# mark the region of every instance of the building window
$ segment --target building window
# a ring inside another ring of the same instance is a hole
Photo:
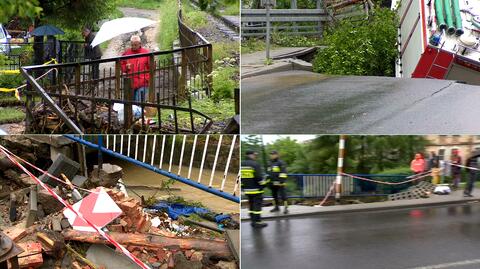
[[[438,153],[439,159],[440,160],[444,160],[445,156],[445,149],[439,149]]]

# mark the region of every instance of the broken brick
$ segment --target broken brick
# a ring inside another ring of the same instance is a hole
[[[153,257],[150,257],[150,259],[149,257],[147,261],[151,264],[152,264],[158,261],[157,258]]]
[[[158,249],[156,253],[156,257],[157,257],[159,261],[163,261],[167,259],[167,253],[166,251],[162,249]]]
[[[123,232],[123,226],[120,224],[111,224],[113,225],[109,225],[108,228],[111,232]]]
[[[26,231],[25,228],[20,228],[13,226],[15,227],[11,227],[6,230],[3,231],[7,236],[15,242],[17,242],[22,239],[26,235]]]
[[[23,243],[18,243],[19,247],[26,251],[19,255],[19,264],[20,268],[31,268],[29,267],[35,268],[41,266],[43,263],[42,251],[42,247],[40,243],[32,242],[27,242]]]
[[[130,202],[126,201],[119,204],[118,205],[126,214],[135,210],[138,205],[134,202]]]

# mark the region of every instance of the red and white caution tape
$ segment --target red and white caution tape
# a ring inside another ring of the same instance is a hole
[[[480,169],[478,168],[466,166],[465,165],[455,164],[448,162],[446,163],[453,166],[455,166],[468,169],[471,170],[473,170],[480,171]]]
[[[143,269],[150,269],[150,267],[145,264],[140,260],[133,255],[124,247],[117,242],[111,237],[101,229],[94,225],[79,212],[72,207],[69,203],[62,198],[55,192],[33,174],[21,164],[11,155],[7,151],[3,146],[0,146],[0,151],[2,151],[7,157],[11,161],[27,174],[34,180],[44,189],[47,191],[55,198],[66,207],[77,215],[81,219],[87,223],[90,226],[99,234],[112,244],[124,254]]]
[[[43,170],[32,164],[20,157],[14,154],[10,151],[2,146],[0,146],[1,148],[7,152],[12,156],[18,160],[19,160],[24,163],[36,170],[49,177],[59,182],[69,186],[73,186],[75,188],[86,192],[99,194],[99,192],[94,191],[83,188],[80,187],[70,182],[68,182],[48,173],[48,172]]]
[[[323,206],[323,205],[327,200],[329,196],[330,196],[333,191],[335,186],[335,182],[334,182],[327,193],[324,198],[319,205],[316,205],[319,207]]]
[[[407,180],[400,182],[387,182],[375,180],[370,179],[358,176],[352,175],[353,174],[342,173],[342,175],[348,176],[354,178],[361,180],[362,180],[375,183],[389,185],[399,185],[407,183],[418,180],[419,179],[427,177],[431,175],[431,171],[428,172],[414,177],[408,180]]]

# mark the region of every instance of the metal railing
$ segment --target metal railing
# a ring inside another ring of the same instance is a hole
[[[175,180],[234,202],[240,203],[238,195],[239,189],[239,140],[237,135],[230,136],[218,135],[196,135],[192,136],[180,135],[114,135],[92,136],[80,136],[66,135],[66,137],[94,149],[129,162]],[[101,165],[102,159],[100,154],[99,165]]]
[[[53,58],[60,62],[77,62],[84,61],[84,41],[69,41],[57,40],[57,42],[51,42],[47,41],[45,42],[5,43],[0,43],[0,55],[5,56],[5,63],[0,65],[0,70],[18,70],[23,66],[29,66],[34,65],[34,46],[39,46],[43,54],[43,62],[48,62]]]
[[[321,36],[323,31],[324,24],[332,20],[324,9],[270,9],[270,20],[272,23],[271,30],[285,35],[302,35]],[[242,9],[241,16],[242,25],[241,29],[243,37],[250,37],[254,36],[258,37],[262,37],[266,35],[266,27],[265,23],[266,19],[266,9]]]
[[[317,198],[325,196],[335,182],[336,174],[289,174],[286,183],[287,194],[289,198]],[[359,180],[350,176],[342,176],[342,196],[369,196],[386,195],[398,192],[410,186],[409,183],[398,185],[389,185],[377,184],[370,182]],[[358,176],[374,180],[390,182],[403,182],[408,175],[386,175],[364,174],[356,174],[353,176]],[[269,188],[266,187],[264,197],[271,197],[271,192]]]

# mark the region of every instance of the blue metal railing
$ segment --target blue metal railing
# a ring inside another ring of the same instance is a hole
[[[240,198],[237,196],[202,184],[189,179],[185,178],[173,173],[159,168],[147,163],[143,162],[108,149],[103,146],[103,136],[97,136],[98,140],[97,144],[88,141],[73,135],[63,135],[66,137],[74,141],[91,148],[95,149],[99,151],[99,159],[102,152],[109,155],[129,162],[138,166],[149,170],[167,177],[199,189],[234,202],[240,203]]]
[[[336,174],[288,174],[287,185],[287,194],[289,198],[315,198],[324,197],[328,192],[334,182],[335,182]],[[409,186],[409,183],[394,186],[388,185],[378,184],[353,178],[349,176],[342,176],[342,196],[362,196],[366,195],[371,196],[381,196],[386,195],[400,191]],[[403,181],[410,175],[388,175],[366,174],[353,174],[356,176],[387,182],[398,182]],[[265,188],[264,197],[271,197],[271,192],[269,188]]]

